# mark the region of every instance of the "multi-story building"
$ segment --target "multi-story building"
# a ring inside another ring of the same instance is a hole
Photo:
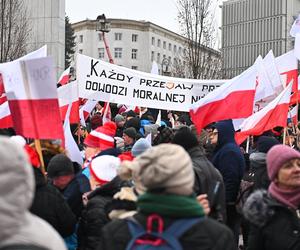
[[[180,65],[186,69],[186,48],[185,49],[186,38],[164,28],[150,22],[144,21],[127,20],[121,19],[109,19],[111,30],[106,36],[114,62],[119,65],[129,68],[147,72],[151,72],[152,62],[155,61],[158,65],[159,74],[169,74],[177,76],[187,76],[188,74],[186,70],[183,72],[179,73],[176,66]],[[101,32],[96,31],[96,20],[86,20],[72,24],[76,37],[76,52],[106,61],[109,61],[106,52]],[[207,48],[205,49],[213,52],[216,57],[220,56],[220,52]]]
[[[256,58],[260,55],[265,56],[271,48],[276,57],[290,50],[293,46],[293,40],[289,34],[290,28],[295,18],[300,12],[300,0],[228,0],[223,3],[222,10],[222,48],[223,70],[225,78],[231,78],[239,74],[252,65]]]
[[[30,28],[31,29],[27,48],[28,48],[28,52],[35,50],[41,47],[46,44],[47,46],[47,52],[49,56],[53,56],[56,69],[57,77],[64,70],[65,50],[65,0],[24,0],[24,3],[27,8],[28,15]]]

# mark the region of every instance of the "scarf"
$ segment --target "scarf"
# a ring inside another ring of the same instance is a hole
[[[271,182],[271,185],[270,185],[268,190],[272,197],[274,198],[280,202],[294,209],[298,209],[298,208],[300,204],[300,188],[288,190],[281,189],[273,182]]]
[[[205,216],[203,209],[197,201],[194,196],[184,196],[168,194],[169,195],[163,194],[158,194],[146,193],[138,197],[137,205],[138,209],[142,212],[147,214],[156,213],[163,216],[174,217],[178,218],[191,217],[201,217]]]

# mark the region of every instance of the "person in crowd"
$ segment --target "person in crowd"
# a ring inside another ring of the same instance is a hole
[[[198,142],[197,138],[192,132],[189,127],[183,127],[176,132],[172,142],[183,147],[192,159],[193,167],[195,174],[194,191],[196,195],[206,194],[210,204],[211,212],[210,216],[220,221],[226,222],[225,192],[224,182],[220,173],[205,156],[203,148],[201,148]],[[215,187],[217,190],[215,191]]]
[[[92,112],[93,116],[95,114],[100,114],[102,116],[103,114],[104,102],[100,101],[98,102],[97,102],[93,111]]]
[[[234,137],[234,128],[231,120],[225,120],[219,122],[215,124],[213,130],[210,135],[210,139],[212,144],[216,145],[214,152],[212,160],[213,165],[219,170],[223,177],[225,188],[226,211],[227,219],[227,224],[232,230],[236,238],[236,242],[238,243],[239,232],[240,222],[240,217],[236,210],[235,204],[236,202],[241,180],[244,174],[245,164],[244,157],[239,147],[236,143]]]
[[[251,224],[247,250],[292,250],[300,249],[300,215],[299,211],[300,205],[300,153],[288,146],[279,144],[272,147],[267,154],[267,165],[268,175],[271,181],[268,191],[262,190],[258,190],[251,195],[246,202],[243,211],[246,218]]]
[[[28,161],[28,157],[22,146],[13,141],[7,137],[0,136],[0,179],[0,201],[0,248],[11,247],[10,249],[21,249],[26,246],[30,249],[66,250],[65,244],[57,232],[44,220],[34,215],[29,211],[34,195],[34,176],[32,168]]]
[[[140,119],[143,120],[149,120],[154,122],[154,118],[150,110],[146,107],[140,107]]]
[[[104,125],[102,124],[103,120],[101,114],[97,113],[93,115],[90,119],[90,126],[91,130],[94,130],[98,128],[98,127]]]
[[[123,137],[122,137],[124,141],[124,148],[123,150],[124,152],[131,151],[131,150],[133,146],[136,141],[137,137],[137,132],[135,128],[133,127],[128,127],[130,128],[126,128],[123,132]]]
[[[122,181],[117,176],[117,170],[120,165],[120,159],[117,157],[108,155],[104,155],[96,158],[92,160],[90,167],[91,176],[90,180],[92,191],[84,195],[84,198],[86,205],[79,223],[78,236],[79,243],[78,250],[91,250],[96,248],[100,241],[101,229],[109,220],[105,212],[105,205],[110,201],[111,201],[115,193],[119,191],[122,185]]]
[[[122,137],[124,128],[125,120],[124,116],[123,116],[119,114],[117,114],[114,119],[115,122],[117,126],[117,128],[115,136],[120,137]]]
[[[171,143],[173,139],[174,135],[174,133],[172,129],[168,127],[164,126],[160,126],[158,129],[158,133],[154,139],[152,144],[154,145],[158,145],[164,143]]]
[[[192,162],[189,156],[181,146],[170,144],[161,144],[147,150],[132,161],[132,163],[137,170],[137,175],[141,182],[148,191],[139,197],[137,201],[138,212],[133,217],[132,221],[124,220],[113,220],[103,228],[100,244],[97,248],[102,250],[111,249],[126,249],[133,236],[130,231],[131,223],[139,223],[147,232],[151,231],[151,225],[153,231],[161,230],[165,230],[174,224],[189,221],[193,221],[178,238],[179,242],[183,249],[229,249],[235,249],[233,236],[231,231],[225,226],[212,219],[205,217],[203,209],[199,204],[193,195],[194,175]],[[153,214],[155,214],[156,219],[163,228],[158,229],[156,223],[152,225]],[[148,240],[139,239],[142,244],[147,244]],[[156,242],[164,243],[155,238]]]
[[[56,154],[50,161],[48,165],[48,173],[47,171],[48,176],[51,180],[51,182],[63,195],[78,220],[81,214],[83,207],[82,199],[82,195],[90,190],[90,186],[89,181],[86,176],[84,176],[81,172],[75,173],[73,164],[71,160],[67,156],[63,154]]]

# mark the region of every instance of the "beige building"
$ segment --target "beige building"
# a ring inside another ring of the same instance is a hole
[[[223,3],[222,10],[222,53],[224,78],[231,78],[239,74],[252,65],[258,55],[266,55],[271,48],[277,57],[278,56],[290,50],[293,46],[293,39],[289,36],[289,31],[294,19],[300,12],[300,0],[228,0]]]

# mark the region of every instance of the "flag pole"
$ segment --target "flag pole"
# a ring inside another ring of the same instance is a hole
[[[41,170],[44,175],[45,175],[45,168],[44,161],[42,153],[41,142],[40,144],[40,139],[35,139],[34,141],[35,147],[40,159],[41,165]]]
[[[250,141],[250,136],[247,137],[246,149],[246,153],[249,153]]]

